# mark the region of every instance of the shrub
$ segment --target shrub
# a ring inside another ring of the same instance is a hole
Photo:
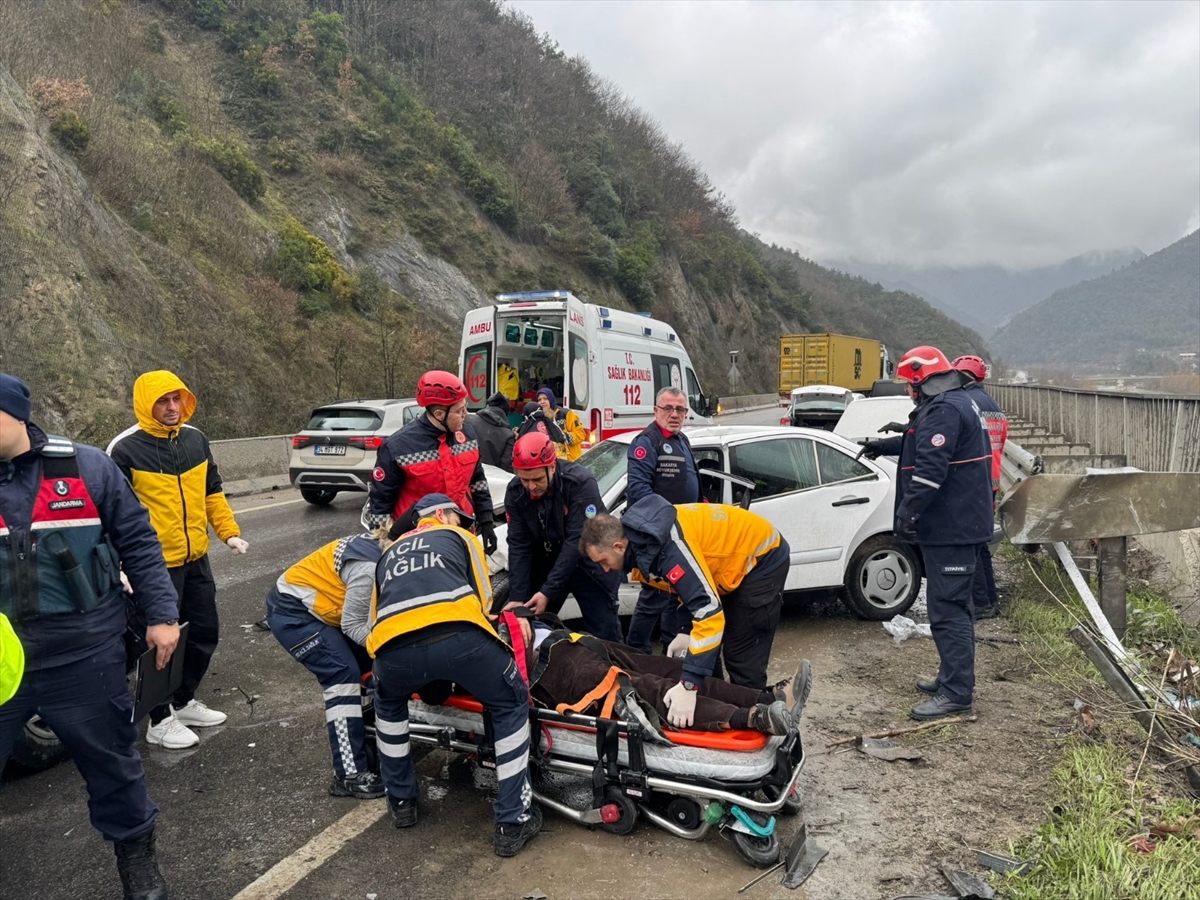
[[[85,151],[90,140],[90,130],[87,124],[78,113],[70,109],[65,109],[59,113],[51,126],[51,130],[68,151],[79,154]]]
[[[279,230],[278,264],[281,283],[286,287],[308,291],[329,291],[344,275],[344,271],[325,243],[319,238],[312,234],[296,219],[290,217]]]
[[[240,143],[234,139],[217,136],[196,141],[196,146],[209,160],[213,166],[239,195],[249,202],[256,202],[266,191],[265,179],[260,169]]]
[[[617,263],[616,282],[632,303],[645,305],[652,303],[655,297],[651,276],[653,272],[657,253],[657,240],[652,228],[643,225],[636,238],[620,246],[617,252]]]
[[[291,174],[297,172],[301,167],[301,155],[294,147],[274,135],[268,140],[267,149],[271,167],[278,172],[285,174]]]
[[[146,42],[148,49],[152,52],[160,54],[165,53],[166,43],[166,36],[160,24],[157,20],[152,20],[148,25],[146,31]]]
[[[202,29],[214,31],[221,29],[223,19],[227,10],[225,0],[191,0],[191,16],[193,23]]]
[[[186,130],[189,124],[183,114],[182,107],[169,87],[161,87],[150,100],[151,113],[154,119],[167,134],[172,136]]]

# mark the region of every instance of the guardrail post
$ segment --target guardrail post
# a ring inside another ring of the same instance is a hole
[[[1098,569],[1099,575],[1099,600],[1101,608],[1117,636],[1123,640],[1127,625],[1126,605],[1127,585],[1127,537],[1119,537],[1098,539],[1099,549]]]
[[[1177,412],[1173,428],[1172,441],[1168,471],[1173,472],[1182,471],[1181,467],[1184,450],[1185,420],[1185,404],[1181,401],[1176,401]]]

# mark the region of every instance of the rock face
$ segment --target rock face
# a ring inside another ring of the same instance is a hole
[[[467,311],[489,304],[492,300],[452,264],[430,254],[409,234],[404,234],[381,249],[366,256],[364,261],[377,268],[391,287],[404,295],[414,298],[425,310],[460,322]]]

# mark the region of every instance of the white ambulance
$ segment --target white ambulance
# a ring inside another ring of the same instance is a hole
[[[489,396],[500,390],[510,399],[517,414],[542,385],[552,389],[561,407],[576,410],[588,431],[588,446],[622,432],[642,429],[654,419],[654,400],[659,389],[669,385],[681,388],[688,398],[687,426],[710,424],[717,400],[704,394],[694,367],[673,327],[644,315],[584,303],[568,291],[541,291],[496,295],[497,304],[469,311],[464,320],[459,373],[467,388],[469,410],[483,409]]]

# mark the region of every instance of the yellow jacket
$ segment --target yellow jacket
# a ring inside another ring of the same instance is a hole
[[[211,523],[222,543],[241,534],[222,489],[221,479],[207,439],[202,432],[186,423],[195,411],[197,399],[179,378],[168,370],[146,372],[135,381],[133,392],[133,408],[139,423],[120,434],[109,444],[108,453],[125,474],[142,504],[146,507],[162,545],[167,566],[171,569],[199,559],[208,552],[208,527]],[[179,425],[170,427],[161,424],[153,418],[153,408],[158,398],[178,390],[183,400]]]
[[[5,614],[0,614],[0,705],[4,704],[15,694],[21,683],[24,671],[24,653],[22,645]]]
[[[564,433],[573,439],[571,443],[555,443],[557,457],[573,462],[583,454],[582,444],[587,438],[587,432],[579,416],[573,409],[557,409],[555,413],[555,419]]]

